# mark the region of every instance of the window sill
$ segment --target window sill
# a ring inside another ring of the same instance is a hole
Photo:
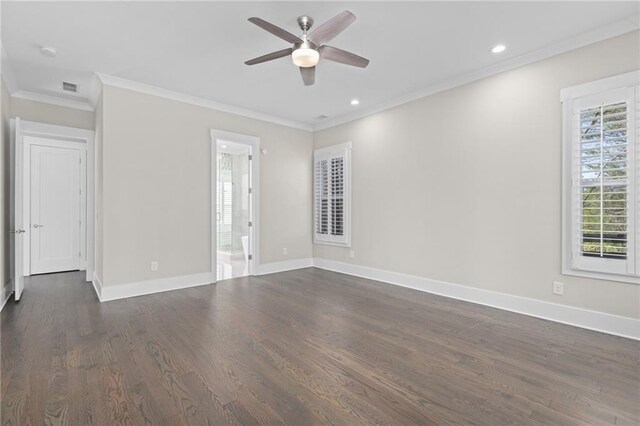
[[[575,276],[579,277],[618,282],[634,284],[640,284],[640,277],[632,276],[628,276],[615,274],[611,274],[598,272],[587,271],[575,269],[563,269],[562,274],[570,276]]]
[[[314,240],[314,244],[334,246],[347,248],[351,247],[351,244],[349,243],[342,243],[338,242],[324,241]]]

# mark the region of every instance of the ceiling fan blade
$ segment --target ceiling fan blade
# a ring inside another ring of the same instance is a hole
[[[278,51],[269,53],[259,57],[254,58],[245,62],[246,65],[253,65],[273,60],[290,55],[293,49],[292,48],[288,48]]]
[[[330,41],[356,20],[356,16],[346,10],[344,11],[328,21],[324,23],[311,32],[308,37],[312,42],[318,46],[320,46]]]
[[[319,50],[320,56],[324,59],[349,65],[364,68],[368,67],[369,60],[350,52],[344,50],[329,46],[324,45]]]
[[[252,17],[247,19],[254,24],[275,35],[280,38],[293,44],[298,43],[303,43],[303,40],[296,36],[283,29],[272,24],[260,18]]]
[[[315,81],[315,72],[316,68],[315,66],[313,67],[300,67],[300,70],[304,84],[307,86],[313,85]]]

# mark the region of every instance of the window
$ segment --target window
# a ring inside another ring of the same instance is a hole
[[[314,151],[314,228],[315,242],[336,245],[350,246],[350,177],[351,143],[346,143],[332,146]]]
[[[636,203],[640,201],[637,156],[639,145],[637,129],[640,116],[640,72],[634,72],[567,89],[562,90],[564,122],[563,139],[564,148],[563,241],[563,273],[622,281],[640,282],[640,268],[637,231],[640,210]]]

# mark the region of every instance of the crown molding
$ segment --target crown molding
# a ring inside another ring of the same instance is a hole
[[[640,24],[633,19],[629,18],[565,40],[545,47],[466,74],[453,77],[409,94],[389,100],[371,107],[366,108],[359,111],[331,119],[313,126],[313,132],[338,126],[380,112],[444,91],[503,72],[536,62],[576,49],[630,32],[640,28]]]
[[[115,76],[100,73],[96,73],[103,85],[121,88],[138,92],[152,95],[210,109],[237,115],[284,126],[309,131],[313,131],[313,126],[309,124],[279,117],[234,106],[198,97],[142,83]]]
[[[6,52],[0,44],[2,55],[0,74],[12,96],[19,98],[93,112],[101,91],[102,84],[157,96],[189,104],[297,129],[314,132],[345,124],[419,99],[522,66],[546,59],[557,55],[630,32],[640,28],[640,24],[632,18],[624,20],[534,51],[501,62],[469,73],[453,77],[413,92],[352,113],[336,117],[314,125],[226,104],[106,74],[96,72],[88,100],[75,100],[28,91],[19,89],[9,64]]]
[[[0,64],[0,75],[4,82],[11,97],[49,104],[69,108],[94,112],[94,106],[80,99],[72,99],[25,90],[21,90],[18,85],[9,61],[5,48],[0,44],[1,55]]]
[[[11,94],[17,91],[18,87],[16,81],[15,76],[8,60],[7,54],[0,41],[0,76],[5,83],[8,91]]]
[[[99,77],[95,72],[92,77],[88,93],[89,91],[88,102],[93,106],[94,110],[102,93],[102,82]]]
[[[83,100],[76,100],[54,96],[23,90],[18,90],[11,94],[12,97],[32,101],[38,102],[75,109],[93,112],[94,110],[93,106]]]
[[[637,70],[626,73],[598,80],[561,89],[560,94],[560,98],[561,102],[584,96],[590,95],[615,89],[622,87],[628,87],[640,84],[640,70]]]

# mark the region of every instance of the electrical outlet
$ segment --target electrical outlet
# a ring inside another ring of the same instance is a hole
[[[150,267],[152,272],[153,271],[157,271],[159,267],[158,261],[152,261]]]
[[[350,258],[353,259],[355,258],[355,252],[354,250],[350,250],[349,255]]]
[[[285,246],[282,250],[282,254],[285,255],[289,254],[288,253],[288,251],[286,247]]]
[[[561,282],[554,281],[553,284],[553,290],[552,288],[553,294],[559,295],[563,295],[564,290],[563,289],[563,283]]]

